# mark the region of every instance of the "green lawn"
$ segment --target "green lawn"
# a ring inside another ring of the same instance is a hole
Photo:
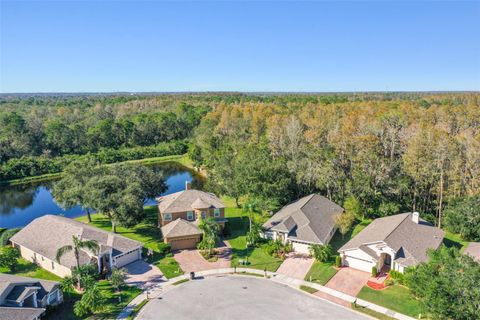
[[[366,286],[364,286],[357,297],[360,299],[366,300],[384,307],[404,314],[416,318],[421,312],[421,307],[419,302],[413,298],[408,288],[399,285],[395,285],[382,290],[374,290]]]
[[[321,285],[325,285],[337,272],[337,271],[333,266],[331,263],[327,263],[316,261],[314,263],[305,277],[305,280],[317,283]]]
[[[160,232],[157,226],[158,217],[157,215],[158,211],[156,206],[149,206],[144,209],[147,214],[147,218],[142,222],[131,228],[125,228],[117,225],[117,233],[124,236],[142,243],[145,249],[152,249],[154,253],[152,257],[149,257],[149,262],[155,264],[168,279],[183,274],[183,272],[177,262],[173,258],[163,257],[159,254],[158,244],[162,242],[160,238]],[[111,224],[107,217],[100,214],[93,214],[91,225],[111,232]],[[86,223],[89,221],[86,215],[75,219]]]
[[[272,257],[266,254],[261,246],[258,248],[246,248],[246,234],[249,224],[248,216],[240,209],[235,207],[228,207],[226,210],[226,216],[228,219],[226,226],[227,237],[226,237],[232,248],[232,265],[238,265],[238,260],[248,260],[249,264],[248,267],[264,270],[265,268],[269,271],[276,271],[282,262],[280,259]]]
[[[22,258],[18,259],[19,264],[16,269],[15,272],[11,272],[7,269],[0,268],[0,272],[4,273],[13,274],[19,276],[21,276],[41,279],[55,281],[60,281],[61,278],[52,273],[49,272],[37,266],[37,265]]]
[[[318,290],[314,288],[307,286],[301,285],[299,288],[304,291],[308,293],[313,294],[317,292],[318,292]]]
[[[395,318],[390,317],[386,315],[367,308],[356,305],[352,303],[351,305],[353,310],[366,314],[374,318],[381,320],[395,320]]]
[[[467,247],[469,242],[462,239],[460,235],[445,231],[445,236],[443,242],[447,247],[455,247],[462,251]]]

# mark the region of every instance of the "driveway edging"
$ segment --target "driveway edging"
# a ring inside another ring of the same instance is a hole
[[[278,273],[248,268],[224,268],[220,269],[214,269],[196,272],[194,276],[209,276],[225,274],[246,273],[245,276],[251,273],[264,276],[268,276],[270,280],[286,285],[295,289],[302,285],[309,286],[317,290],[350,303],[355,303],[358,305],[388,316],[398,320],[416,320],[413,318],[405,315],[375,304],[343,293],[333,289],[311,282],[292,278]],[[165,292],[174,288],[173,283],[184,279],[188,279],[189,275],[185,274],[177,277],[172,278],[167,281],[160,284],[150,291],[148,291],[149,298],[155,298]],[[147,291],[144,291],[130,302],[122,311],[117,318],[117,320],[126,320],[135,307],[144,300],[147,299]],[[317,298],[321,299],[331,302],[318,296]]]

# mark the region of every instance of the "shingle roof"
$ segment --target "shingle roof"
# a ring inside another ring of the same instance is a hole
[[[188,236],[193,235],[198,235],[202,234],[201,230],[194,224],[183,219],[179,218],[171,222],[166,225],[162,226],[161,230],[163,237],[171,238],[172,237]]]
[[[35,319],[41,315],[45,312],[45,308],[34,308],[14,307],[0,307],[0,320],[30,320]]]
[[[441,244],[445,233],[424,220],[420,219],[418,224],[412,220],[412,213],[405,213],[376,219],[352,239],[339,249],[339,252],[352,249],[360,248],[366,244],[378,242],[384,242],[397,253],[395,260],[397,263],[408,266],[422,262],[427,260],[427,249],[437,249]]]
[[[468,246],[464,251],[463,253],[466,254],[470,255],[472,257],[477,261],[480,262],[480,242],[470,242]]]
[[[0,273],[0,297],[3,296],[8,300],[20,302],[27,296],[34,291],[37,291],[37,298],[41,300],[44,296],[51,292],[59,286],[58,282],[40,279],[16,276],[15,275],[3,274]]]
[[[329,236],[332,229],[335,228],[335,217],[345,210],[333,202],[322,196],[316,194],[312,194],[296,201],[284,207],[269,219],[263,226],[266,230],[273,230],[283,232],[289,232],[289,238],[296,239],[307,242],[318,243],[325,243]]]
[[[178,192],[168,195],[157,198],[158,205],[160,212],[165,213],[170,213],[183,212],[190,211],[194,209],[219,208],[225,208],[225,206],[217,196],[212,193],[209,193],[197,190],[192,189]]]
[[[10,240],[54,261],[56,260],[56,255],[57,249],[65,245],[72,245],[72,236],[77,236],[84,240],[96,240],[101,247],[102,251],[109,247],[113,248],[113,256],[130,251],[142,246],[140,242],[129,239],[120,235],[109,232],[72,219],[54,215],[45,215],[34,220],[11,238]],[[61,258],[61,264],[70,268],[76,265],[76,261],[73,253],[71,250]],[[89,255],[85,252],[81,250],[80,260],[81,264],[89,263],[90,259]]]

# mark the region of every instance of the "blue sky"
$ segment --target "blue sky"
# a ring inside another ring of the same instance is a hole
[[[480,2],[409,1],[341,2],[283,2],[219,1],[215,2],[113,1],[0,1],[0,92],[177,91],[360,91],[441,90],[480,90]]]

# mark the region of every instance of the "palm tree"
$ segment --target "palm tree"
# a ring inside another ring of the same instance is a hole
[[[200,220],[199,227],[203,232],[203,237],[202,241],[198,245],[199,249],[203,250],[207,250],[210,258],[212,254],[212,250],[215,248],[217,241],[219,227],[216,221],[212,217],[208,217],[208,218]]]
[[[73,251],[76,261],[76,265],[78,269],[80,266],[80,249],[88,249],[97,255],[99,248],[99,246],[97,242],[93,240],[83,240],[78,237],[73,236],[73,245],[66,245],[58,249],[56,255],[56,259],[59,264],[61,258],[68,252]]]

